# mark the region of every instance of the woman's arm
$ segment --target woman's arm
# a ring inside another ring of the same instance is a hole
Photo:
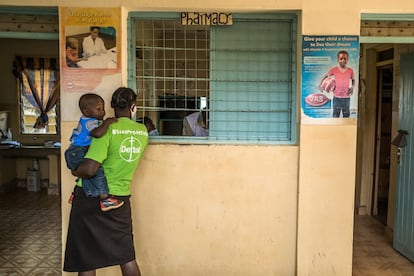
[[[94,176],[97,172],[101,164],[94,160],[85,158],[83,162],[78,166],[76,170],[73,170],[71,171],[74,176],[82,178],[90,178]]]

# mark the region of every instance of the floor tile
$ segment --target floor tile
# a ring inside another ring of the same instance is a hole
[[[61,275],[61,217],[60,198],[57,196],[49,196],[46,191],[36,192],[29,192],[24,189],[17,189],[12,191],[1,192],[0,211],[0,218],[2,223],[0,225],[0,275],[25,275],[29,276],[38,275]]]

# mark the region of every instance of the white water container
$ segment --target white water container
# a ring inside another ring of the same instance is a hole
[[[7,141],[12,141],[13,140],[12,133],[10,128],[8,128],[7,131]]]
[[[7,129],[7,112],[5,111],[0,111],[0,129],[5,130]]]
[[[41,191],[40,172],[38,171],[28,170],[27,173],[27,190],[30,191],[36,192]]]
[[[33,158],[33,170],[35,171],[39,171],[39,159],[37,158]]]

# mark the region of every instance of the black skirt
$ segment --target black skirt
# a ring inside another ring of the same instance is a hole
[[[135,260],[135,253],[133,239],[130,201],[128,196],[116,198],[124,200],[125,204],[120,208],[104,212],[100,211],[99,198],[86,197],[82,188],[76,187],[70,215],[63,270],[69,272],[79,272],[93,270],[104,267],[123,264]]]

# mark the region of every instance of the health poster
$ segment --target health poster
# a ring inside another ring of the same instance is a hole
[[[335,35],[329,36],[302,36],[302,115],[306,118],[356,118],[358,111],[359,42],[359,36]]]
[[[60,99],[64,108],[61,109],[61,117],[63,121],[78,121],[80,114],[78,103],[78,99],[82,94],[89,93],[95,93],[103,96],[112,93],[122,83],[121,68],[121,12],[121,8],[93,8],[71,7],[59,7],[60,29],[60,47],[61,89]]]
[[[61,27],[60,36],[62,79],[62,84],[63,92],[92,92],[98,88],[104,78],[109,75],[119,74],[121,70],[121,56],[119,51],[121,42],[120,29],[120,8],[92,8],[60,7],[60,14]]]

